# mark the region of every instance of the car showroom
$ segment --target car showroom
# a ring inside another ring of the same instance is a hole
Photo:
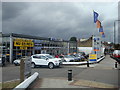
[[[77,42],[62,40],[63,39],[49,38],[34,36],[20,34],[16,34],[14,33],[6,34],[0,33],[1,38],[0,43],[0,54],[6,57],[6,59],[8,62],[13,63],[14,60],[21,57],[26,56],[30,56],[34,54],[45,54],[56,55],[72,53],[77,52]]]

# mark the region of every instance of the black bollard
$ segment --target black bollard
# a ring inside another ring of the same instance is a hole
[[[72,70],[68,70],[68,81],[72,81]]]
[[[115,62],[115,68],[117,68],[117,62]]]
[[[87,59],[87,67],[89,67],[89,61]]]

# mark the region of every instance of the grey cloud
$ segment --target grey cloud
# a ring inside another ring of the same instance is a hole
[[[4,3],[3,6],[3,31],[6,33],[12,32],[17,33],[33,35],[37,36],[46,37],[54,37],[59,38],[68,39],[72,36],[75,36],[79,38],[88,38],[92,35],[94,34],[98,35],[99,34],[97,29],[96,28],[96,24],[93,23],[93,17],[89,12],[87,13],[81,8],[79,8],[72,3]],[[112,27],[112,25],[111,23],[107,24],[105,22],[105,26],[108,27]],[[106,18],[103,15],[102,19]]]
[[[2,19],[5,20],[12,19],[20,15],[22,10],[27,8],[27,4],[26,3],[18,2],[3,2],[2,5]]]
[[[2,3],[0,1],[0,32],[2,32]]]

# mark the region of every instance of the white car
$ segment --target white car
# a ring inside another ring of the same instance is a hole
[[[0,58],[0,66],[5,66],[5,56],[1,57]]]
[[[20,57],[13,61],[13,63],[15,66],[19,66],[22,58],[27,58],[29,56],[22,56],[24,57]]]
[[[114,50],[113,55],[114,58],[120,58],[120,50]]]
[[[0,66],[2,66],[2,58],[0,56]]]
[[[66,55],[65,54],[64,59],[66,62],[70,62],[75,60],[72,56],[68,55]]]
[[[20,60],[20,58],[15,60],[14,59],[13,64],[16,66],[20,65],[21,58]]]
[[[36,55],[32,55],[31,58],[32,58],[32,62],[31,67],[33,68],[38,65],[41,66],[47,66],[51,69],[52,69],[57,66],[58,67],[59,67],[61,63],[60,62],[61,60],[57,58],[55,58],[52,56],[48,54],[34,54]]]

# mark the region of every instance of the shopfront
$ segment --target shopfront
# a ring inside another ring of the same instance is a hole
[[[6,60],[11,63],[16,59],[20,58],[24,56],[30,56],[34,54],[38,54],[43,53],[54,55],[61,54],[73,53],[72,52],[76,51],[76,44],[75,42],[71,42],[62,40],[51,40],[50,38],[46,38],[33,36],[27,35],[17,34],[11,33],[13,34],[2,34],[2,43],[0,47],[1,47],[2,55],[5,55],[6,56]]]
[[[30,56],[34,53],[33,52],[34,43],[32,39],[20,38],[14,38],[13,41],[13,58],[14,60],[20,57],[25,56]]]

